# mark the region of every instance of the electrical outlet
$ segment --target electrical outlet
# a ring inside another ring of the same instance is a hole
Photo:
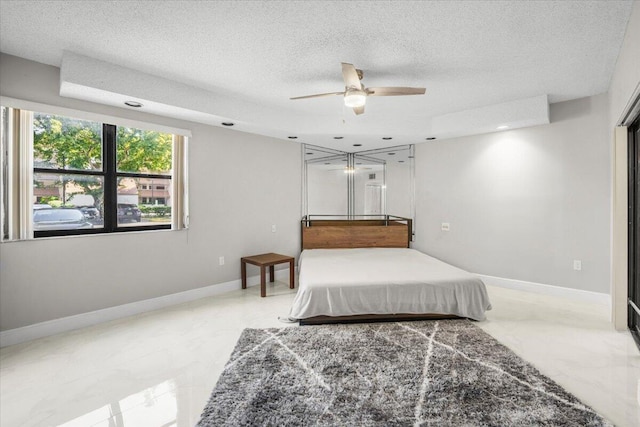
[[[219,265],[221,266],[225,264],[225,260],[224,256],[220,256],[219,259]]]
[[[574,270],[579,271],[580,271],[582,267],[581,260],[574,260],[573,262],[573,266]]]
[[[442,223],[441,226],[441,230],[444,231],[450,231],[450,224],[448,223]]]
[[[274,233],[278,230],[277,229],[275,224],[271,226],[271,230],[273,234]]]

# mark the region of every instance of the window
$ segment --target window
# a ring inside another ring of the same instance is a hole
[[[2,107],[2,172],[4,179],[2,206],[3,240],[37,237],[180,228],[185,224],[185,137],[170,133],[75,118],[70,116],[28,111]]]
[[[104,229],[104,199],[106,176],[103,165],[103,127],[100,123],[41,113],[31,113],[33,159],[33,197],[38,206],[34,206],[33,221],[32,225],[36,236],[51,234],[70,233],[74,230]],[[86,218],[83,222],[78,219]]]

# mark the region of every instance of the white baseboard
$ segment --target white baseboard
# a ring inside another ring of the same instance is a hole
[[[98,324],[179,304],[236,290],[241,289],[241,280],[237,279],[232,281],[164,296],[66,317],[23,327],[0,332],[0,348],[29,341]],[[519,290],[528,292],[568,298],[575,300],[602,304],[610,306],[611,302],[610,295],[606,294],[504,278],[477,274],[487,285]],[[275,275],[277,280],[288,279],[289,271],[285,270],[275,270]],[[247,279],[248,286],[255,286],[259,284],[259,276],[252,276]]]
[[[231,281],[182,292],[107,308],[30,325],[0,332],[0,348],[29,341],[98,324],[175,305],[225,293],[231,291],[241,289],[241,279]],[[275,279],[288,281],[289,270],[275,270]],[[259,276],[247,277],[247,287],[258,285],[260,280]]]
[[[524,291],[533,293],[542,294],[571,299],[575,301],[580,301],[600,304],[610,306],[611,304],[611,296],[607,294],[570,288],[543,284],[512,279],[503,278],[479,274],[475,274],[483,280],[486,285],[494,286]]]

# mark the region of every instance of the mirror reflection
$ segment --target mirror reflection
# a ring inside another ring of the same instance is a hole
[[[304,145],[304,165],[306,170],[305,177],[306,208],[304,212],[313,213],[319,215],[348,215],[348,157],[347,153],[325,148]]]
[[[408,145],[351,153],[303,144],[304,156],[303,215],[347,215],[352,216],[393,215],[414,219],[413,189],[414,165],[413,145]]]

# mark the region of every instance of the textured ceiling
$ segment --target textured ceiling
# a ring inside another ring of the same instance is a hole
[[[284,138],[294,132],[299,141],[345,149],[345,141],[337,142],[332,137],[337,134],[348,135],[371,148],[424,141],[432,133],[431,122],[434,117],[469,110],[510,102],[545,95],[551,103],[607,92],[632,6],[632,1],[508,1],[368,2],[347,1],[325,2],[261,1],[247,2],[159,1],[95,2],[91,1],[0,1],[0,51],[58,67],[62,64],[63,50],[194,87],[213,98],[226,99],[225,104],[194,111],[239,122],[238,129]],[[339,97],[292,101],[288,97],[344,90],[339,62],[350,62],[363,69],[365,86],[423,86],[428,90],[424,96],[368,98],[365,115],[356,118]],[[293,119],[272,125],[254,114],[262,110],[265,117],[290,115]],[[377,141],[383,136],[394,136],[395,141]],[[183,99],[180,107],[189,111],[188,100]]]

